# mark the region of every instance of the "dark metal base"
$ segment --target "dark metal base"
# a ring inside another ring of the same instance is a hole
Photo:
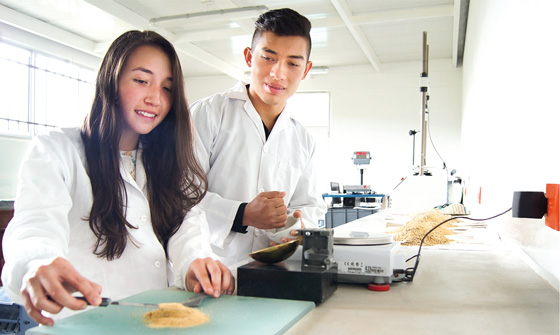
[[[337,266],[332,266],[329,270],[321,269],[301,269],[301,261],[286,261],[274,264],[266,264],[256,261],[237,268],[237,295],[246,296],[311,301],[318,303],[325,301],[337,288]]]

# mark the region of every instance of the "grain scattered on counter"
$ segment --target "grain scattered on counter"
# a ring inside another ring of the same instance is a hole
[[[394,234],[393,239],[397,241],[402,241],[402,245],[419,245],[422,239],[427,232],[435,226],[448,219],[452,218],[452,216],[442,213],[439,209],[434,209],[429,211],[417,214],[403,226],[389,232],[389,233]],[[454,222],[460,222],[460,220],[456,219],[443,224],[428,235],[424,241],[424,245],[430,246],[450,243],[452,241],[445,236],[455,234],[449,227],[452,227]]]
[[[145,313],[145,319],[149,324],[148,326],[152,328],[165,328],[169,327],[180,328],[191,327],[199,325],[209,321],[209,317],[198,309],[183,306],[181,303],[162,303],[157,305],[161,308]]]

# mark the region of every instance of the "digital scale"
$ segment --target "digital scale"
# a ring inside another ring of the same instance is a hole
[[[338,282],[372,284],[377,285],[389,285],[396,279],[400,280],[405,275],[394,270],[405,270],[405,255],[400,252],[400,242],[393,241],[392,236],[386,234],[356,231],[343,232],[335,231],[334,242],[334,257],[338,264]],[[388,286],[384,287],[388,290]]]
[[[338,272],[337,283],[351,283],[385,285],[389,285],[395,280],[399,280],[405,275],[396,270],[406,270],[405,264],[406,256],[400,252],[400,242],[393,241],[392,236],[385,234],[360,231],[335,231],[333,242],[333,255],[338,267]],[[301,261],[302,253],[299,246],[298,250],[287,260],[297,260]]]
[[[237,269],[238,295],[272,298],[314,301],[320,303],[326,300],[336,289],[338,283],[368,284],[369,289],[377,291],[386,291],[394,280],[399,280],[404,277],[405,263],[405,255],[400,252],[400,242],[394,242],[391,235],[359,231],[337,232],[331,229],[303,229],[299,231],[303,238],[303,242],[290,257],[284,261],[272,264],[267,264],[257,261],[241,266]]]

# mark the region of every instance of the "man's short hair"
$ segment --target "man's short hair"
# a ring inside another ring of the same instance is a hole
[[[269,11],[260,15],[255,24],[255,29],[252,40],[252,49],[256,44],[258,39],[264,32],[271,32],[279,36],[300,36],[305,38],[308,44],[307,55],[307,60],[309,60],[311,49],[311,39],[310,35],[311,25],[310,21],[305,17],[293,10],[288,8],[284,8]]]

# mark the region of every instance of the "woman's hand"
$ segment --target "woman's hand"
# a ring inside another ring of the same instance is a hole
[[[235,289],[235,280],[229,269],[219,261],[209,258],[202,259],[198,258],[192,262],[187,272],[186,279],[186,286],[187,290],[196,293],[203,291],[207,294],[217,298],[222,294],[232,295]]]
[[[80,275],[74,267],[65,258],[57,257],[50,264],[39,266],[36,271],[25,277],[21,293],[24,302],[23,304],[29,316],[35,321],[40,324],[52,326],[55,321],[42,315],[42,311],[48,312],[54,314],[58,313],[65,307],[75,310],[85,309],[88,305],[83,301],[73,298],[70,293],[77,291],[81,292],[90,304],[96,306],[101,303],[101,299],[100,294],[102,289],[100,285],[92,282]]]

